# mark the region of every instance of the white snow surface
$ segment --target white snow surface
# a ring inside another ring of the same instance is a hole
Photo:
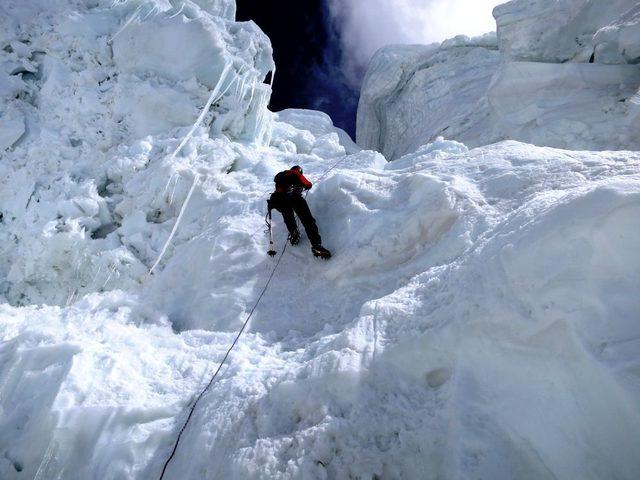
[[[411,152],[419,145],[430,142],[439,136],[463,142],[470,146],[481,146],[507,139],[567,149],[603,150],[640,149],[640,3],[635,0],[594,1],[588,0],[514,0],[494,8],[497,25],[497,38],[489,34],[473,40],[462,36],[444,42],[439,46],[387,46],[377,52],[369,65],[362,88],[357,117],[357,142],[360,146],[377,150],[394,159]]]
[[[591,0],[512,0],[496,7],[493,13],[496,20],[500,49],[508,59],[559,63],[569,61],[587,62],[593,54],[595,63],[628,63],[621,58],[614,60],[603,56],[607,41],[596,34],[603,29],[613,29],[618,30],[633,23],[637,29],[638,19],[634,17],[640,5],[636,0],[609,0],[605,1]],[[631,50],[628,57],[629,63],[640,63],[640,56],[633,56]],[[636,34],[633,43],[637,50],[640,39]]]
[[[481,145],[486,142],[489,105],[486,96],[492,77],[498,70],[501,60],[494,33],[484,37],[473,39],[458,37],[438,45],[401,45],[382,48],[374,56],[369,64],[360,97],[357,115],[357,143],[363,147],[378,150],[390,159],[395,159],[440,136],[461,139],[468,144]]]
[[[0,361],[0,479],[157,479],[193,399],[207,383],[256,300],[276,262],[268,256],[263,217],[274,174],[296,162],[315,185],[307,198],[333,259],[325,262],[312,258],[306,240],[286,250],[271,285],[219,377],[200,402],[164,478],[260,478],[635,479],[640,468],[640,262],[640,153],[631,151],[568,151],[508,141],[469,150],[463,143],[438,138],[389,164],[381,153],[359,149],[325,114],[302,110],[266,111],[269,89],[261,80],[273,67],[268,39],[253,25],[233,22],[234,2],[3,2],[0,88],[4,91],[0,137],[5,142],[0,161],[1,252]],[[274,238],[280,251],[287,237],[277,212]],[[407,48],[407,57],[424,52]]]

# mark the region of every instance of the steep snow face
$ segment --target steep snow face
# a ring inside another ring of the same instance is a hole
[[[422,48],[422,55],[407,55],[408,47],[396,46],[386,47],[374,56],[364,81],[358,110],[357,139],[359,145],[381,151],[393,159],[440,135],[474,146],[510,139],[563,148],[591,150],[640,148],[640,138],[635,134],[640,124],[638,49],[640,45],[638,30],[638,2],[630,0],[616,0],[612,2],[594,2],[582,0],[545,1],[518,1],[496,7],[498,53],[494,48],[476,49],[472,55],[451,46],[452,41],[444,42],[440,47],[410,47],[416,52]]]
[[[156,478],[170,451],[190,400],[207,382],[275,264],[266,254],[262,206],[274,172],[296,161],[316,185],[307,198],[334,258],[326,263],[313,259],[305,244],[287,249],[271,286],[221,376],[199,404],[168,471],[169,478],[417,478],[611,478],[634,479],[639,468],[640,394],[638,328],[640,265],[637,249],[640,213],[640,154],[628,152],[591,153],[562,151],[509,142],[470,151],[460,143],[439,140],[388,165],[380,154],[365,151],[348,154],[321,114],[287,111],[282,118],[305,119],[309,131],[276,120],[273,145],[259,150],[243,147],[244,158],[228,173],[221,171],[195,192],[180,229],[180,239],[156,275],[136,289],[89,295],[68,307],[3,307],[0,346],[3,412],[0,437],[2,478]],[[275,240],[279,250],[287,239],[280,218],[275,216]]]
[[[2,3],[2,93],[0,184],[0,276],[4,303],[0,306],[0,479],[158,479],[195,395],[208,383],[278,261],[268,257],[263,217],[274,174],[295,162],[315,184],[307,198],[333,259],[327,263],[312,258],[306,241],[285,251],[286,233],[277,211],[274,217],[275,246],[283,253],[272,281],[243,336],[193,415],[164,478],[299,479],[353,478],[636,479],[640,466],[640,258],[636,244],[640,226],[640,154],[636,152],[577,152],[538,147],[511,141],[469,150],[464,144],[439,138],[389,164],[380,152],[361,150],[322,113],[298,110],[270,114],[265,107],[270,88],[261,81],[272,66],[268,41],[252,23],[236,24],[231,1],[164,2],[55,1]],[[419,59],[441,74],[390,72],[411,87],[432,81],[449,100],[455,95],[439,78],[451,55],[490,66],[495,60],[495,36],[478,43],[459,38],[439,49],[410,47],[388,57],[401,66]],[[473,80],[449,78],[471,97],[488,78]],[[585,86],[569,83],[585,72],[568,70],[565,88]],[[378,84],[380,96],[394,91],[394,81]],[[462,117],[480,119],[462,106],[451,112]],[[610,87],[606,71],[599,80],[604,98]],[[538,75],[550,83],[555,77],[542,68]],[[501,109],[500,98],[487,98]]]

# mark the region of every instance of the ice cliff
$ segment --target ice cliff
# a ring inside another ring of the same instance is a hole
[[[374,148],[393,160],[440,136],[461,141],[471,146],[479,146],[506,139],[518,140],[543,146],[585,150],[636,149],[640,146],[640,4],[635,0],[596,1],[589,0],[514,0],[494,8],[498,35],[471,39],[462,36],[439,45],[423,46],[391,46],[381,49],[371,62],[364,81],[358,110],[357,141],[363,148]]]
[[[209,168],[228,169],[233,162],[232,139],[269,142],[271,123],[267,105],[271,88],[262,81],[274,68],[269,40],[253,23],[236,23],[234,2],[201,2],[209,11],[194,3],[144,2],[7,2],[2,2],[2,53],[0,138],[4,152],[0,172],[0,203],[4,220],[0,236],[4,248],[0,256],[4,296],[14,304],[43,302],[60,304],[120,278],[119,286],[139,284],[146,273],[146,266],[166,235],[166,221],[174,217],[198,172],[193,170],[209,151],[217,151],[219,163],[207,161]],[[195,143],[182,142],[206,131],[220,136]]]
[[[389,161],[380,153],[359,148],[321,112],[294,110],[272,113],[267,107],[274,71],[269,40],[253,23],[235,23],[233,0],[164,1],[6,0],[0,4],[0,219],[0,479],[158,479],[192,400],[208,382],[268,278],[275,261],[267,256],[263,217],[274,173],[297,162],[315,184],[307,198],[333,260],[313,260],[306,244],[288,248],[246,332],[190,421],[164,479],[394,479],[398,478],[493,479],[635,479],[640,468],[640,254],[640,153],[636,151],[571,151],[507,141],[471,149],[460,142],[439,138],[423,143],[418,130],[386,124],[385,136],[409,132]],[[420,78],[441,92],[428,103],[460,120],[448,129],[482,139],[491,114],[487,89],[505,60],[497,45],[508,37],[490,35],[477,40],[455,39],[441,46],[386,49],[372,63],[380,67],[379,100],[395,94],[397,82]],[[611,18],[596,33],[602,62],[596,68],[635,69],[618,63],[633,56],[634,10]],[[525,22],[533,10],[518,2],[508,23]],[[280,218],[275,219],[276,247],[287,241]],[[539,62],[543,70],[568,65],[580,69],[591,64]],[[402,119],[402,104],[374,106]],[[600,118],[584,117],[590,128],[614,128]],[[547,40],[530,29],[543,52]],[[406,106],[413,115],[421,115],[420,104]],[[416,82],[415,99],[425,98]],[[466,74],[457,77],[451,63]],[[437,119],[425,118],[437,130]]]

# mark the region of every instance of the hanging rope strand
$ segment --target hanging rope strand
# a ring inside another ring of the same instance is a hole
[[[199,401],[214,382],[222,367],[225,363],[231,352],[239,340],[247,325],[267,290],[270,283],[273,278],[287,247],[286,241],[276,263],[273,268],[257,300],[252,308],[233,342],[227,351],[215,372],[206,386],[197,397],[190,409],[187,417],[179,432],[170,455],[164,464],[159,480],[163,480],[165,473],[170,462],[175,455],[181,438],[192,416]]]
[[[199,174],[195,174],[192,185],[185,199],[181,208],[178,216],[171,231],[169,236],[165,242],[156,260],[150,269],[147,275],[152,275],[164,256],[176,233],[181,220],[185,212],[194,191],[196,187],[199,182],[200,178]]]
[[[327,174],[333,170],[348,158],[348,155],[345,155],[331,166],[323,172],[316,182],[316,183],[320,183],[326,176]]]
[[[159,480],[163,480],[165,474],[169,464],[175,455],[181,438],[192,417],[196,407],[203,396],[214,382],[233,349],[239,340],[253,314],[257,308],[268,288],[282,259],[287,247],[287,241],[285,241],[284,246],[261,292],[230,347],[219,364],[215,372],[208,383],[196,398],[189,410],[187,417],[180,430],[177,437],[170,455],[164,464]],[[328,173],[334,169],[348,157],[346,155],[323,172],[316,182],[317,185]]]

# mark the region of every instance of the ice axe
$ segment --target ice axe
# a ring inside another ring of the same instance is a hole
[[[270,243],[269,241],[269,249],[267,254],[272,257],[276,256],[277,253],[274,247],[273,237],[272,230],[272,219],[271,212],[272,208],[269,199],[267,202],[268,210],[267,215],[265,219],[268,229]]]

